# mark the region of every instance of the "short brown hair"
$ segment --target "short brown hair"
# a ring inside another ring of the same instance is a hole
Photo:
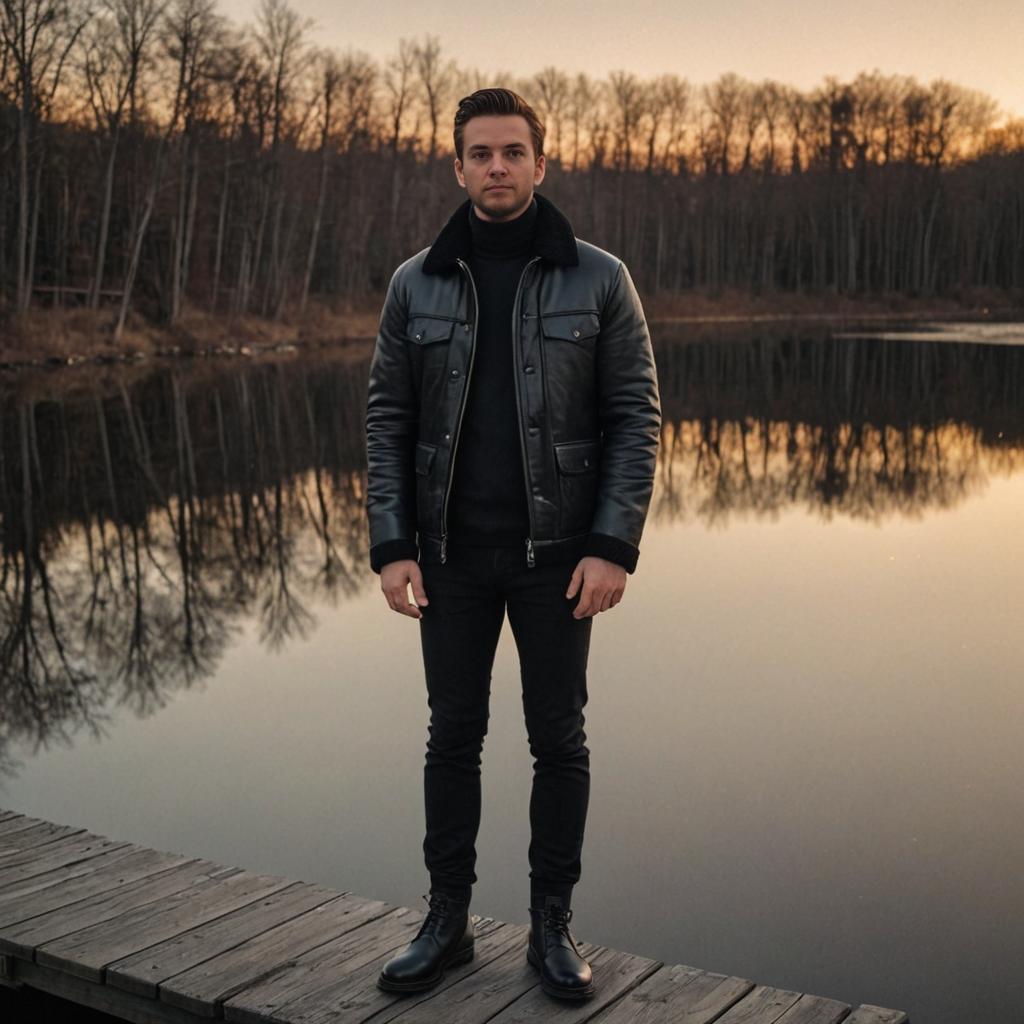
[[[534,110],[520,95],[509,89],[496,87],[478,90],[460,100],[454,119],[454,143],[457,157],[462,161],[463,155],[463,137],[465,124],[474,117],[485,115],[522,115],[529,125],[535,159],[542,155],[545,133],[545,127]]]

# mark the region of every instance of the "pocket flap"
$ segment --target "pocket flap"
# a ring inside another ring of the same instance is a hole
[[[417,442],[415,450],[415,473],[429,476],[437,449],[436,445],[431,445],[424,442]]]
[[[545,337],[576,342],[583,342],[596,337],[600,330],[600,321],[597,313],[588,311],[578,311],[566,313],[550,313],[542,315],[542,330]]]
[[[451,338],[455,324],[455,321],[427,316],[418,316],[408,319],[406,331],[408,339],[416,344],[424,345],[440,341],[447,341]]]
[[[585,440],[583,441],[567,442],[555,445],[555,452],[558,468],[561,473],[569,475],[593,472],[597,470],[599,464],[601,440]]]

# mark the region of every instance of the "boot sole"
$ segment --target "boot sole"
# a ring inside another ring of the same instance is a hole
[[[397,982],[386,978],[383,973],[379,976],[377,984],[379,988],[385,991],[402,993],[422,991],[433,987],[443,980],[447,969],[470,962],[473,958],[475,953],[474,945],[470,946],[454,954],[448,959],[441,963],[437,974],[427,979],[404,982]]]
[[[543,977],[542,966],[534,951],[532,946],[528,946],[527,953],[528,963],[541,975],[540,980],[543,991],[552,996],[563,999],[576,1000],[582,1000],[591,997],[595,992],[595,986],[593,981],[584,988],[568,988],[556,985]]]

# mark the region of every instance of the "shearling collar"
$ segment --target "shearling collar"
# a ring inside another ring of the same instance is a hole
[[[576,266],[579,262],[576,240],[570,222],[553,203],[535,190],[537,205],[534,245],[536,254],[553,263],[565,266]],[[473,249],[469,215],[471,200],[466,199],[451,216],[436,238],[422,265],[423,273],[430,274],[446,271],[454,266],[457,258],[467,259]]]

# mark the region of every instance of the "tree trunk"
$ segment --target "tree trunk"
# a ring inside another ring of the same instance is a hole
[[[95,271],[88,298],[88,307],[94,309],[98,308],[104,273],[112,200],[114,171],[121,127],[117,125],[114,130],[111,141],[111,147],[105,174],[103,199],[97,243]]]

